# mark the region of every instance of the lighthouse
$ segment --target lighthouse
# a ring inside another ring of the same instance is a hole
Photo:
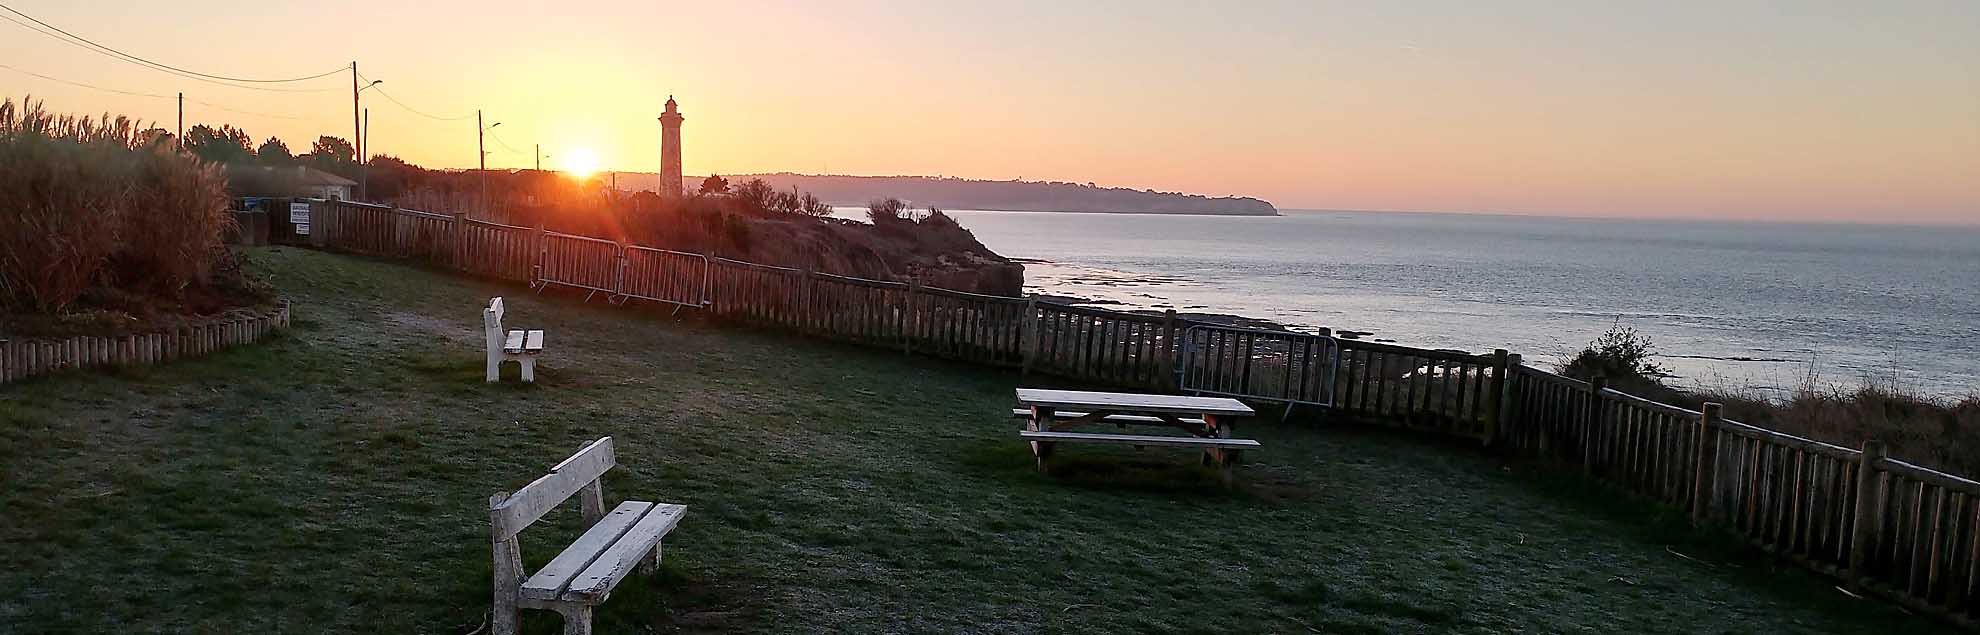
[[[684,118],[680,113],[676,102],[671,95],[666,102],[663,115],[658,118],[663,128],[661,158],[662,162],[660,192],[665,195],[677,198],[683,196],[683,165],[681,151],[681,126]]]

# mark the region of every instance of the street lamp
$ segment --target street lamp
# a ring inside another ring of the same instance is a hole
[[[486,132],[500,125],[500,122],[483,126],[481,110],[476,111],[478,131],[477,139],[480,171],[481,175],[481,194],[482,204],[486,214],[489,201],[487,194],[487,181],[485,139]]]

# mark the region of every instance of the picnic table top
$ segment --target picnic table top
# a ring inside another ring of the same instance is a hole
[[[1256,414],[1251,408],[1234,399],[1218,397],[1208,397],[1038,389],[1018,388],[1016,393],[1019,403],[1024,406],[1038,406],[1056,408],[1079,408],[1089,410],[1108,410],[1159,413],[1249,416]]]

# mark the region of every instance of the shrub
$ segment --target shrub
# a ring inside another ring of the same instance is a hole
[[[165,145],[166,136],[123,117],[83,117],[49,114],[37,100],[0,101],[0,311],[61,314],[96,287],[105,290],[100,296],[179,302],[188,286],[204,282],[216,258],[223,254],[220,239],[230,224],[223,178],[217,168]]]
[[[1613,380],[1656,383],[1668,374],[1668,369],[1652,361],[1657,349],[1650,338],[1632,328],[1621,325],[1619,318],[1615,325],[1591,342],[1581,351],[1560,365],[1558,370],[1564,375],[1584,380],[1596,376],[1603,376]]]

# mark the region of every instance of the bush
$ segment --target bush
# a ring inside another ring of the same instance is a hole
[[[0,101],[0,311],[45,314],[63,313],[94,289],[102,289],[100,296],[179,302],[189,286],[206,282],[216,259],[225,254],[220,239],[231,225],[223,177],[217,167],[171,148],[166,136],[123,117],[92,118],[50,114],[33,99]]]
[[[1590,343],[1581,351],[1560,365],[1558,369],[1563,375],[1585,380],[1598,375],[1614,380],[1657,383],[1668,374],[1668,369],[1652,361],[1657,349],[1650,338],[1632,328],[1621,325],[1619,319],[1616,324]]]

